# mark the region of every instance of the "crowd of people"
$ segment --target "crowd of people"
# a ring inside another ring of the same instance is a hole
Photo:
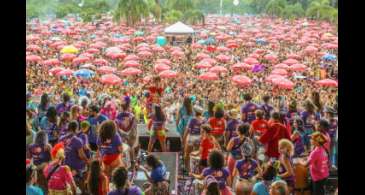
[[[258,195],[275,194],[293,194],[302,190],[310,190],[314,194],[324,194],[330,173],[337,168],[337,86],[317,82],[328,79],[337,80],[337,49],[333,46],[337,41],[336,28],[325,22],[300,20],[287,21],[282,19],[254,17],[240,17],[240,24],[236,24],[227,17],[209,16],[205,26],[193,26],[197,33],[192,44],[168,45],[156,46],[155,39],[163,30],[162,26],[148,23],[138,28],[115,24],[107,16],[95,23],[81,22],[74,18],[47,21],[33,20],[27,24],[27,93],[26,139],[27,163],[26,186],[27,194],[65,195],[70,194],[114,195],[125,194],[170,194],[166,166],[152,152],[157,150],[153,147],[157,141],[163,153],[170,150],[167,144],[167,124],[174,124],[181,138],[183,162],[182,176],[191,177],[204,182],[193,186],[202,194],[254,194]],[[145,163],[141,163],[138,124],[145,124],[150,136]],[[134,185],[131,173],[138,169],[145,173],[148,182],[144,187]],[[134,61],[139,71],[135,74],[122,74],[129,61]],[[242,74],[252,79],[243,85],[232,81],[232,76]],[[216,65],[226,69],[216,72],[196,67],[200,64],[209,66]],[[123,79],[107,81],[102,77],[113,73],[123,75]],[[276,76],[290,83],[276,82],[266,78]],[[311,179],[312,189],[306,189],[307,185],[302,184],[307,177]],[[86,67],[90,74],[76,74],[79,69]],[[162,65],[170,67],[161,72],[155,65]],[[74,51],[59,52],[73,44]],[[201,76],[207,73],[217,74],[211,79]],[[106,52],[111,47],[119,47],[118,52]],[[273,74],[280,61],[279,74]],[[289,68],[297,64],[305,69]],[[165,76],[164,71],[170,71],[170,76]],[[218,55],[224,55],[230,58],[222,59]],[[136,31],[143,32],[143,36],[137,35]],[[237,69],[233,65],[243,65]],[[101,67],[110,67],[107,71]]]

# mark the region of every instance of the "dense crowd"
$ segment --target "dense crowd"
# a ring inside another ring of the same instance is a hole
[[[168,123],[176,124],[176,129],[181,138],[183,162],[182,175],[195,178],[194,189],[203,194],[287,194],[304,190],[307,176],[312,182],[312,194],[324,194],[327,179],[337,165],[337,86],[319,81],[337,80],[337,69],[336,28],[324,22],[300,20],[288,21],[280,19],[253,17],[240,17],[240,24],[235,24],[230,18],[209,16],[205,26],[193,26],[199,33],[185,43],[176,44],[174,40],[166,45],[158,46],[154,44],[155,38],[162,33],[162,26],[149,23],[136,29],[111,23],[108,17],[92,23],[83,23],[75,19],[43,21],[35,20],[27,23],[27,111],[26,122],[27,194],[141,194],[169,194],[169,182],[166,178],[166,165],[153,154],[155,142],[159,142],[163,153],[170,150],[166,144]],[[145,162],[141,162],[141,151],[137,126],[141,123],[146,124],[150,137]],[[131,174],[136,170],[143,170],[148,181],[144,187],[134,186]],[[231,78],[242,73],[250,79],[243,84]],[[136,73],[125,74],[123,67],[138,68]],[[198,68],[198,64],[210,67],[222,67],[219,71]],[[69,45],[73,45],[73,51],[62,52]],[[113,79],[104,79],[104,74],[117,77]],[[156,65],[167,67],[161,71]],[[203,76],[212,72],[212,78]],[[112,73],[123,75],[122,79]],[[109,52],[112,46],[117,51]],[[82,68],[88,71],[78,72]]]

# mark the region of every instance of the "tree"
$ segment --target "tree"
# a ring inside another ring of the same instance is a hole
[[[183,13],[184,13],[189,10],[192,9],[193,9],[193,1],[191,0],[169,0],[168,2],[167,0],[167,5],[169,8],[177,10],[182,12]]]
[[[175,10],[171,10],[167,12],[164,18],[164,21],[170,24],[173,23],[178,22],[176,21],[182,20],[183,14],[181,11]]]
[[[132,26],[141,21],[142,19],[147,17],[149,13],[149,11],[147,3],[145,0],[120,0],[116,9],[114,12],[113,17],[114,21],[119,22],[124,18],[126,21],[128,26]]]
[[[282,16],[284,10],[287,4],[285,0],[270,0],[267,4],[265,8],[265,12],[269,15],[274,16]]]
[[[283,11],[283,16],[288,19],[293,19],[297,18],[302,17],[305,15],[305,12],[301,4],[297,2],[296,4],[292,5],[287,5]]]
[[[331,6],[329,0],[315,0],[311,2],[307,10],[306,11],[306,16],[315,19],[321,19],[329,21],[333,21],[337,20],[337,9]],[[332,17],[336,17],[335,19]]]
[[[191,24],[193,24],[193,25],[198,23],[199,22],[204,25],[205,23],[205,17],[203,13],[199,10],[189,10],[186,12],[185,13],[183,17],[184,22]]]

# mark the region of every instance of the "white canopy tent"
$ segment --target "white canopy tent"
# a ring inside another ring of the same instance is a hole
[[[165,27],[164,33],[167,34],[192,34],[194,33],[194,29],[190,27],[179,21],[179,22],[176,23],[166,28]]]

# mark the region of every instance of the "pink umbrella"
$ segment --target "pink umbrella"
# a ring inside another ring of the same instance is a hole
[[[164,52],[165,50],[165,49],[159,46],[154,46],[156,47],[152,47],[152,51],[155,52]]]
[[[216,55],[216,59],[219,61],[224,63],[229,61],[231,58],[230,57],[226,55],[221,54],[217,56]]]
[[[121,60],[125,58],[126,56],[126,54],[124,53],[106,53],[106,56],[111,58],[114,59],[121,59]]]
[[[216,73],[212,72],[206,72],[208,73],[204,73],[198,76],[199,79],[202,80],[208,80],[212,81],[214,80],[218,80],[218,75]]]
[[[296,71],[305,71],[308,67],[306,65],[302,64],[294,64],[289,67],[291,69],[289,70]]]
[[[37,45],[29,45],[26,49],[26,51],[30,51],[34,52],[41,51],[41,48]]]
[[[260,55],[256,53],[253,53],[251,54],[247,57],[256,59],[260,58]]]
[[[316,84],[317,84],[324,87],[336,87],[338,86],[338,82],[334,80],[330,79],[322,79],[324,80],[317,81]]]
[[[110,74],[116,71],[116,68],[114,67],[106,66],[102,66],[98,68],[97,71],[104,74]]]
[[[271,73],[271,74],[286,75],[289,73],[284,69],[274,69]]]
[[[76,57],[78,58],[74,58],[72,62],[73,65],[79,65],[79,64],[88,62],[91,60],[87,57]]]
[[[168,59],[158,59],[157,58],[156,63],[160,63],[170,65],[171,63],[172,62]]]
[[[154,66],[154,70],[157,72],[165,71],[166,70],[170,70],[171,68],[171,67],[165,64],[163,64],[159,63],[161,64],[157,64]]]
[[[51,59],[43,61],[43,64],[48,66],[53,65],[60,65],[60,61],[57,59]]]
[[[192,44],[192,48],[195,49],[202,49],[203,47],[203,46],[197,43],[193,43],[195,44]]]
[[[121,71],[120,74],[124,76],[132,76],[137,75],[142,73],[142,71],[140,69],[132,67],[128,67],[130,68],[127,68]]]
[[[161,78],[175,78],[177,76],[177,72],[169,70],[167,70],[160,72],[159,75]]]
[[[63,70],[65,69],[62,67],[55,67],[49,70],[50,75],[51,74],[54,75]]]
[[[175,57],[183,57],[184,56],[184,52],[175,50],[172,52],[171,51],[171,55]]]
[[[221,52],[225,52],[229,51],[229,48],[221,46],[219,46],[218,48],[217,46],[217,51]]]
[[[201,61],[202,62],[206,62],[212,65],[217,63],[217,61],[215,59],[211,58],[206,58]]]
[[[272,81],[275,86],[276,84],[279,88],[286,89],[293,89],[294,85],[295,84],[291,81],[285,78],[280,78],[278,79],[273,79],[273,81]]]
[[[282,62],[285,64],[290,65],[299,63],[297,60],[293,59],[288,59]]]
[[[252,69],[252,66],[244,63],[237,63],[232,66],[231,67],[232,69],[236,71],[242,69]]]
[[[196,65],[193,67],[199,69],[205,69],[210,68],[213,66],[211,64],[205,61],[202,61],[200,62]]]
[[[103,75],[100,79],[99,81],[104,84],[108,84],[113,85],[119,84],[121,83],[121,79],[117,76],[113,74],[105,74],[107,75]]]
[[[153,54],[150,52],[146,51],[142,51],[138,53],[139,56],[144,57],[151,57]]]
[[[68,76],[72,75],[74,71],[69,69],[63,69],[65,70],[61,70],[56,73],[57,76]]]
[[[236,43],[227,43],[227,48],[234,49],[234,48],[238,48],[240,46]]]
[[[196,57],[194,58],[197,60],[201,60],[205,58],[209,58],[209,55],[204,53],[198,53]]]
[[[76,55],[74,54],[66,53],[61,55],[61,60],[64,61],[72,61],[75,57],[76,59]]]
[[[273,68],[284,69],[289,69],[289,66],[286,64],[281,63],[279,64],[278,64],[272,67],[275,67]]]
[[[145,40],[143,37],[135,37],[133,40],[133,42],[141,42]]]
[[[225,67],[221,66],[215,66],[211,68],[210,67],[209,72],[220,73],[222,72],[223,73],[229,72],[228,71]]]
[[[99,58],[100,59],[95,59],[93,62],[93,64],[98,65],[105,66],[109,64],[107,60]]]
[[[245,86],[247,86],[251,84],[252,82],[252,80],[246,76],[242,75],[236,75],[232,77],[232,81],[236,84],[242,87]]]
[[[268,54],[264,56],[264,59],[269,61],[273,61],[272,62],[279,60],[278,59],[277,55],[272,54]]]
[[[139,57],[133,54],[128,55],[127,58],[126,56],[124,60],[126,61],[135,60],[133,61],[139,60]]]
[[[259,62],[257,59],[253,58],[246,58],[244,61],[244,63],[252,65],[254,64],[258,64]]]
[[[275,79],[282,79],[286,77],[279,75],[273,74],[268,76],[264,79],[268,82],[271,82]]]
[[[87,50],[86,51],[86,52],[91,54],[95,54],[101,52],[97,49],[95,48],[91,48]]]
[[[306,47],[304,51],[308,53],[313,53],[318,51],[318,49],[317,48],[312,46],[307,46],[309,47]]]
[[[148,83],[152,80],[152,76],[147,76],[143,78],[143,82],[146,83]]]
[[[139,61],[130,60],[125,62],[124,63],[124,67],[138,67],[141,65],[137,62]]]
[[[289,59],[293,59],[300,60],[301,58],[301,56],[297,54],[290,54],[286,57]]]
[[[29,62],[38,62],[42,60],[43,59],[39,56],[35,55],[28,55],[30,56],[26,56],[26,61]]]
[[[94,57],[94,55],[90,53],[83,53],[78,56],[79,57],[85,57],[91,59],[95,58]]]
[[[84,64],[86,65],[81,65],[80,68],[92,69],[96,69],[96,66],[95,66],[91,64]]]

